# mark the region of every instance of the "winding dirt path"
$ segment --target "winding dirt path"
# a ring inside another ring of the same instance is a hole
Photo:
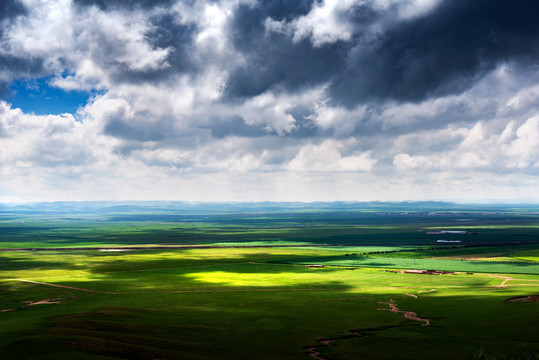
[[[507,276],[491,274],[481,273],[474,273],[474,275],[487,277],[497,279],[503,279],[502,283],[499,285],[494,285],[494,287],[503,288],[501,287],[516,286],[539,286],[539,284],[535,283],[515,284],[506,284],[510,281],[529,281],[533,282],[535,281],[539,281],[539,280],[529,279],[522,279],[514,278]]]
[[[319,340],[319,343],[323,344],[327,346],[333,346],[333,343],[337,340],[331,339],[326,339],[324,340]]]
[[[32,283],[42,285],[50,286],[54,287],[70,289],[75,290],[90,292],[106,294],[121,294],[117,292],[109,292],[105,291],[82,288],[68,286],[49,283],[30,280],[22,279],[12,279],[14,280],[24,282]]]
[[[358,330],[347,330],[352,334],[331,338],[325,338],[317,339],[317,342],[321,345],[310,346],[304,347],[306,354],[316,359],[321,360],[328,360],[321,356],[319,350],[321,347],[326,346],[333,347],[335,342],[339,340],[361,337],[366,336]]]
[[[76,296],[70,296],[72,297],[52,298],[37,300],[33,301],[33,300],[26,301],[22,301],[23,305],[13,309],[8,309],[0,310],[0,313],[5,312],[10,312],[19,311],[25,308],[30,306],[41,305],[57,304],[61,304],[63,300],[74,299],[78,297]]]
[[[421,322],[426,322],[420,326],[429,326],[430,324],[430,319],[419,318],[415,312],[409,311],[404,311],[399,309],[395,300],[391,299],[389,301],[385,302],[379,302],[380,304],[384,304],[389,306],[391,308],[387,309],[377,309],[377,310],[394,312],[396,313],[400,313],[404,314],[404,317],[408,319]]]
[[[313,346],[311,347],[305,348],[306,352],[306,354],[315,359],[322,360],[327,360],[327,359],[320,356],[320,352],[318,350],[319,347],[317,346]]]
[[[503,287],[507,286],[507,284],[506,283],[511,280],[515,280],[513,278],[505,276],[501,276],[499,277],[504,279],[502,283],[498,286]]]
[[[384,328],[382,329],[349,330],[347,331],[352,334],[329,338],[321,338],[316,340],[320,345],[304,347],[305,353],[311,357],[318,360],[328,360],[321,356],[320,349],[324,346],[333,347],[335,342],[339,340],[368,336],[367,331],[378,330],[385,330],[389,328]],[[377,310],[394,312],[404,314],[404,317],[408,319],[425,323],[420,326],[430,326],[430,319],[417,317],[417,313],[410,311],[404,311],[399,309],[395,300],[391,299],[386,302],[377,302],[381,304],[389,305],[389,309],[382,309],[378,308]],[[438,289],[431,289],[424,291],[419,291],[418,294],[421,292],[431,292]],[[410,326],[412,325],[398,325],[390,328]],[[403,294],[406,295],[411,296],[417,299],[417,295],[409,294]],[[330,300],[328,299],[320,299],[323,300]]]
[[[67,298],[49,298],[51,299],[46,299],[35,301],[28,301],[24,302],[26,303],[25,307],[28,306],[40,305],[45,304],[57,304],[61,303],[61,300],[65,300]]]
[[[498,279],[503,279],[502,283],[500,285],[496,285],[493,287],[499,287],[497,288],[505,287],[507,286],[507,282],[512,280],[516,280],[512,278],[512,277],[500,275],[490,274],[474,273],[473,275],[489,277],[489,278]]]
[[[507,284],[508,281],[530,281],[535,282],[539,281],[539,280],[529,279],[523,279],[513,278],[505,276],[504,276],[493,275],[489,277],[504,279],[504,281],[499,285],[496,287],[519,286],[539,286],[539,283],[531,283],[511,284]]]

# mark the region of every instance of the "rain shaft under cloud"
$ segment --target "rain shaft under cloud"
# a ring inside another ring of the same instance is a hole
[[[283,1],[225,0],[218,1],[12,0],[0,4],[0,151],[1,199],[37,200],[126,199],[233,200],[302,200],[503,199],[537,201],[539,166],[539,25],[535,18],[539,5],[532,1],[479,0],[471,2],[451,0],[359,0]],[[45,104],[47,93],[84,93],[78,110],[36,115],[17,102],[14,84],[41,84],[33,105]]]

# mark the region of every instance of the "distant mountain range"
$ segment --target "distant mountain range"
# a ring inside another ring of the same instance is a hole
[[[532,211],[539,211],[539,204],[464,204],[438,201],[370,202],[312,202],[308,203],[300,202],[213,202],[149,201],[86,201],[78,202],[60,201],[62,202],[16,203],[0,203],[0,213],[35,214],[107,214],[174,213],[178,214],[215,213],[276,212],[313,211],[369,211],[392,212],[440,212],[449,211],[472,212],[521,211],[525,212]]]

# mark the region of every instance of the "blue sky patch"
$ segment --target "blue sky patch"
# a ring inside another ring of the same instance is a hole
[[[96,92],[76,91],[68,91],[55,87],[50,86],[49,82],[53,77],[44,77],[46,78],[28,79],[19,80],[12,83],[11,90],[7,95],[5,100],[12,104],[12,108],[19,108],[26,113],[32,113],[39,115],[70,113],[75,114],[78,108],[85,105],[90,97],[96,94]]]

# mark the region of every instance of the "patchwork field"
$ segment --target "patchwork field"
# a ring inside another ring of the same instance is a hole
[[[424,224],[394,223],[392,219],[372,225],[359,215],[355,224],[346,216],[349,227],[341,227],[344,220],[333,214],[334,223],[295,226],[299,221],[284,226],[281,220],[247,223],[238,216],[230,232],[212,221],[202,224],[135,222],[130,226],[84,220],[70,221],[27,217],[22,224],[19,216],[4,220],[0,258],[0,346],[3,359],[522,359],[538,359],[539,287],[537,229],[526,216],[526,228],[495,228],[496,222],[486,227],[487,236],[478,232],[479,243],[489,238],[489,244],[465,244],[442,246],[417,228],[426,228]],[[211,245],[215,248],[179,248],[133,249],[129,246],[186,245]],[[448,270],[445,274],[406,273],[410,270]],[[524,245],[505,241],[510,234],[527,239]],[[336,242],[339,234],[354,240],[354,244]],[[448,229],[453,215],[436,221]],[[58,243],[62,248],[90,246],[94,249],[56,250]],[[234,245],[275,247],[218,247],[230,243]],[[46,250],[24,250],[29,244]],[[164,244],[163,225],[170,240]],[[277,247],[284,244],[301,246]]]

